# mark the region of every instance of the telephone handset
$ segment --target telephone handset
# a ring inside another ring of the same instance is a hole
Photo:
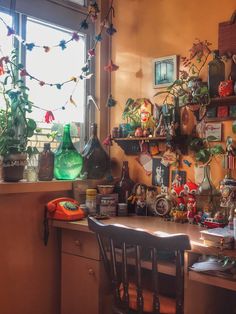
[[[65,197],[61,197],[63,198],[58,198],[51,201],[47,203],[45,207],[44,222],[44,244],[47,245],[49,234],[48,219],[62,220],[67,221],[71,221],[80,220],[85,217],[84,211],[83,210],[79,208],[79,203],[75,200],[71,198]]]

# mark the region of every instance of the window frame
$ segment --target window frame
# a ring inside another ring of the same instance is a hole
[[[57,26],[71,30],[78,31],[81,22],[87,14],[87,8],[74,4],[73,6],[69,5],[64,5],[61,0],[34,0],[34,5],[30,4],[28,0],[15,0],[14,8],[10,8],[11,0],[2,0],[0,4],[0,11],[12,15],[13,19],[13,26],[17,34],[19,34],[24,40],[26,37],[26,24],[27,16],[34,19],[40,20],[44,22],[53,24]],[[84,123],[82,124],[80,136],[81,146],[87,142],[90,132],[90,124],[95,121],[95,108],[89,105],[87,100],[89,95],[95,96],[95,76],[88,80],[85,80],[85,94],[84,113],[85,111],[84,119]],[[87,51],[92,47],[94,43],[93,39],[95,35],[95,27],[94,23],[90,23],[90,27],[86,30],[81,30],[79,31],[85,35],[85,50],[86,48],[85,56],[87,55]],[[26,57],[26,49],[24,45],[21,45],[19,52],[19,62],[25,65]],[[93,57],[91,61],[91,72],[95,74],[95,61]],[[15,48],[19,48],[19,42],[15,39],[13,44]]]

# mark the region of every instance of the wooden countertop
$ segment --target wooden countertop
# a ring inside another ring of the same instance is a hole
[[[188,235],[191,241],[192,251],[200,254],[215,255],[220,254],[236,258],[236,250],[226,250],[221,251],[220,249],[206,246],[200,238],[200,231],[205,229],[199,226],[186,223],[184,224],[167,221],[161,218],[154,217],[129,216],[131,217],[115,217],[105,220],[100,221],[105,224],[121,224],[131,228],[137,228],[145,230],[152,233],[156,231],[160,231],[165,232],[171,234],[183,233]],[[53,221],[53,226],[61,228],[74,230],[81,231],[90,232],[88,228],[87,221],[85,218],[84,220],[72,222],[57,221]]]

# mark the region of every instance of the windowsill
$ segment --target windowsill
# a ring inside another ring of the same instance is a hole
[[[75,181],[67,180],[60,180],[46,181],[28,182],[23,180],[19,182],[0,182],[0,194],[5,194],[22,193],[45,192],[64,191],[71,191],[72,189],[72,183]]]

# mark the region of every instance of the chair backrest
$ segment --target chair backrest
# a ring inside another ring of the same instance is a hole
[[[143,314],[142,273],[142,249],[150,251],[152,278],[153,308],[153,313],[160,314],[159,288],[158,281],[158,252],[175,252],[176,282],[176,313],[179,314],[183,313],[183,284],[184,286],[183,255],[184,251],[191,249],[190,242],[188,236],[184,234],[166,235],[155,235],[139,229],[133,229],[122,225],[114,224],[103,224],[92,217],[88,217],[88,227],[96,234],[105,269],[111,282],[115,305],[124,309],[124,313],[129,313],[129,286],[128,257],[133,247],[134,253],[135,281],[137,289],[137,313]],[[121,283],[123,288],[122,297],[120,294]]]

